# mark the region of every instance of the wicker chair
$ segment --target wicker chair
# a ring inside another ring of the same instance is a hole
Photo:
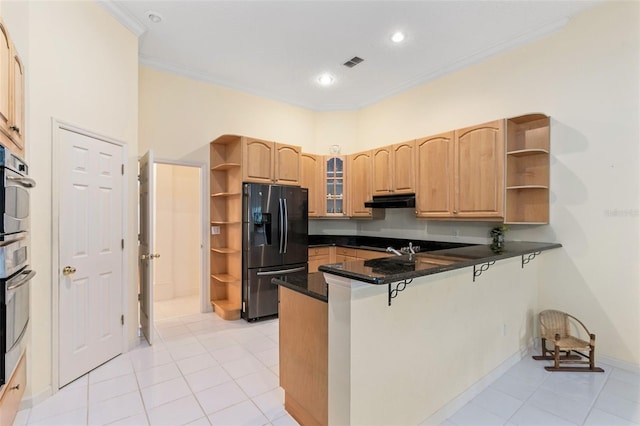
[[[555,365],[544,367],[548,371],[585,372],[604,372],[602,368],[595,367],[595,334],[590,333],[586,327],[581,321],[569,314],[555,310],[546,310],[539,313],[542,355],[538,356],[533,356],[533,359],[540,360],[553,360]],[[581,325],[590,339],[588,342],[570,334],[570,319]],[[561,366],[561,364],[582,364],[589,365],[584,367],[566,366]],[[546,347],[547,339],[554,344],[553,350]],[[583,352],[580,351],[588,351],[588,355]],[[564,351],[564,355],[559,354]]]

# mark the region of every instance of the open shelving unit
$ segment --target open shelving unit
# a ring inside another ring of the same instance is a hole
[[[506,200],[505,223],[544,224],[549,222],[549,184],[550,154],[550,118],[543,114],[530,114],[507,119],[506,181]]]
[[[210,147],[210,187],[211,191],[210,204],[210,224],[211,228],[210,237],[210,299],[215,311],[221,318],[229,320],[240,318],[241,300],[241,287],[242,271],[241,267],[242,237],[241,225],[242,221],[242,145],[242,136],[224,135],[211,142]]]

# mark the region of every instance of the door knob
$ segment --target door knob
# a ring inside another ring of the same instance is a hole
[[[67,276],[72,274],[76,272],[76,268],[75,268],[71,266],[65,266],[63,269],[63,275]]]
[[[141,258],[141,260],[151,260],[155,258],[159,258],[160,256],[160,254],[144,254],[140,256]]]

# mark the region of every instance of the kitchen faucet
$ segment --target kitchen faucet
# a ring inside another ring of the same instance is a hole
[[[398,256],[402,256],[402,253],[390,246],[388,248],[387,246],[386,252],[393,253]]]

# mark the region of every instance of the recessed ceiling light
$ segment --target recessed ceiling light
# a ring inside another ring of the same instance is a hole
[[[334,76],[328,73],[325,73],[318,76],[317,81],[320,85],[327,86],[329,86],[333,84],[335,80]]]
[[[397,31],[391,36],[391,40],[395,43],[401,43],[405,38],[405,36],[403,32]]]
[[[152,11],[148,11],[147,14],[148,19],[152,22],[156,24],[161,22],[163,19],[162,15],[159,14],[159,13]]]

